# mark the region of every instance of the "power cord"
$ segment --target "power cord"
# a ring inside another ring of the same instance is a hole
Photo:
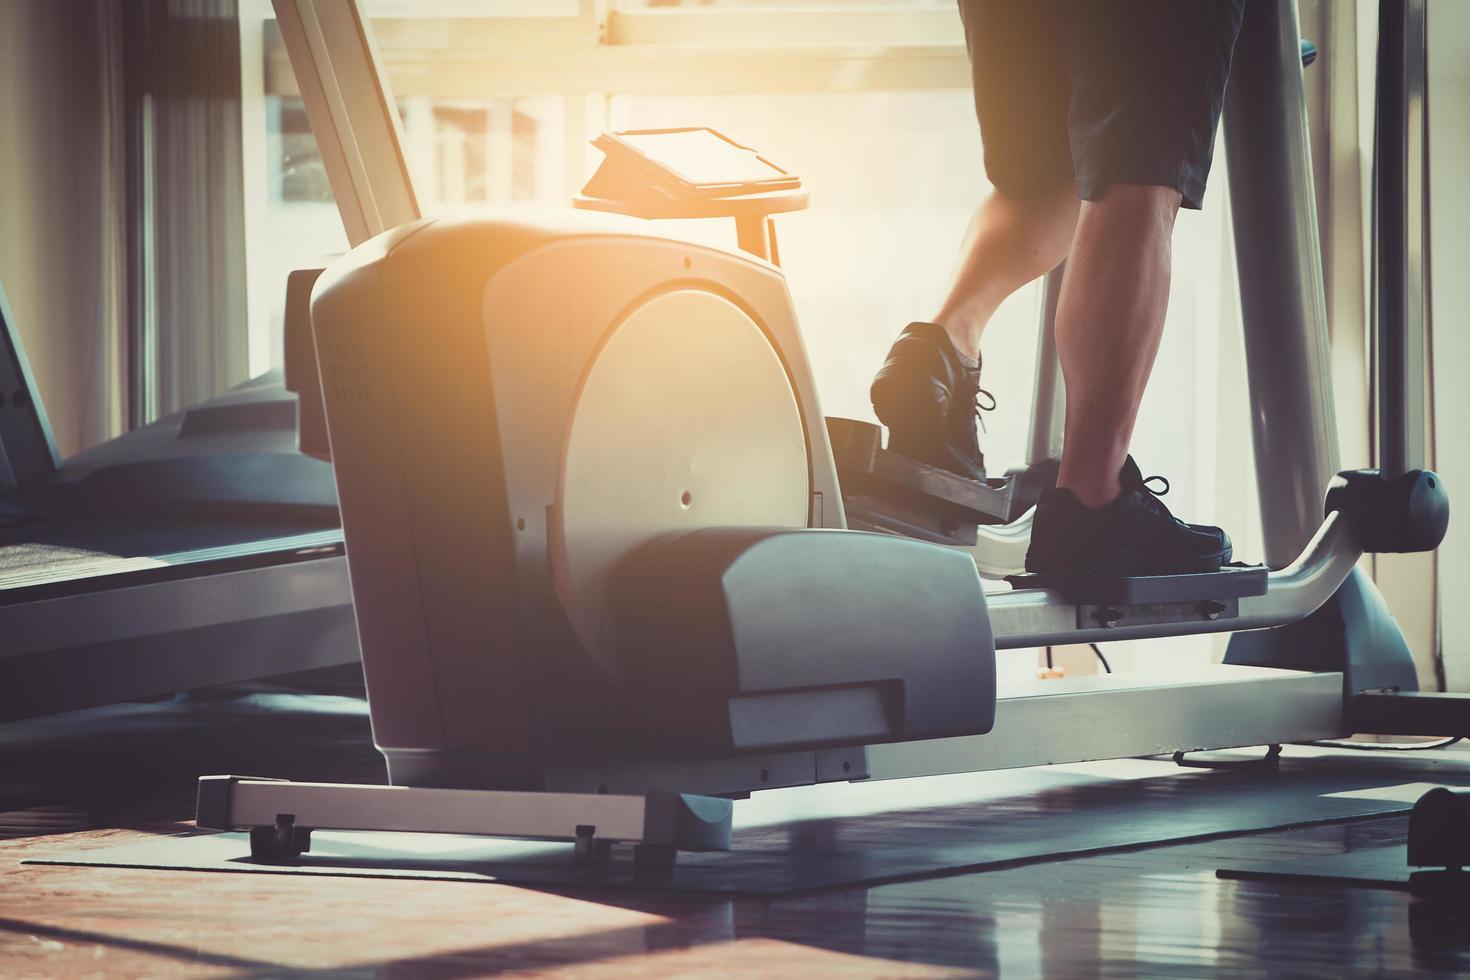
[[[1112,673],[1112,668],[1097,643],[1088,643],[1106,673]],[[1053,647],[1049,645],[1045,647],[1045,654],[1046,666],[1048,670],[1054,669],[1053,652]]]

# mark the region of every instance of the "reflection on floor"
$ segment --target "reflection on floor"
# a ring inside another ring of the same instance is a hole
[[[1387,975],[1470,972],[1470,909],[1430,910],[1401,893],[1216,880],[1215,869],[1402,843],[1405,818],[1383,818],[1124,851],[1000,870],[767,898],[563,890],[437,881],[318,878],[20,866],[30,854],[113,845],[181,831],[192,814],[191,780],[198,771],[225,769],[351,780],[381,778],[359,704],[339,696],[259,689],[244,699],[219,695],[0,728],[0,830],[14,838],[0,845],[0,975],[292,976],[313,975],[466,977],[513,970],[638,977],[709,972],[722,975],[1166,977]]]

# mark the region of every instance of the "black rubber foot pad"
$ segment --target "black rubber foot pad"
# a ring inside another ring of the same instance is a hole
[[[1142,576],[1101,576],[1050,574],[1028,574],[1008,576],[1007,580],[1015,589],[1048,589],[1058,592],[1070,601],[1127,605],[1138,605],[1232,599],[1266,594],[1269,570],[1265,566],[1231,564],[1216,572]]]

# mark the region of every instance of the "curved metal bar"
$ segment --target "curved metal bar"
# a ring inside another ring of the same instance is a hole
[[[1019,590],[987,597],[996,649],[1152,638],[1270,628],[1298,621],[1324,604],[1347,578],[1362,553],[1348,518],[1338,511],[1330,514],[1293,564],[1270,574],[1266,595],[1240,599],[1238,616],[1214,620],[1194,619],[1171,623],[1106,626],[1079,625],[1078,604],[1067,601],[1051,590]]]

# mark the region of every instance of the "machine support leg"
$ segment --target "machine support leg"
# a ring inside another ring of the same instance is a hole
[[[773,228],[765,215],[742,215],[735,218],[737,234],[737,244],[740,249],[762,259],[768,260],[772,259],[771,238]]]
[[[1423,0],[1382,0],[1379,10],[1373,189],[1374,225],[1373,260],[1378,418],[1378,466],[1383,478],[1395,478],[1427,464],[1424,398],[1426,319],[1426,173],[1425,10]]]

